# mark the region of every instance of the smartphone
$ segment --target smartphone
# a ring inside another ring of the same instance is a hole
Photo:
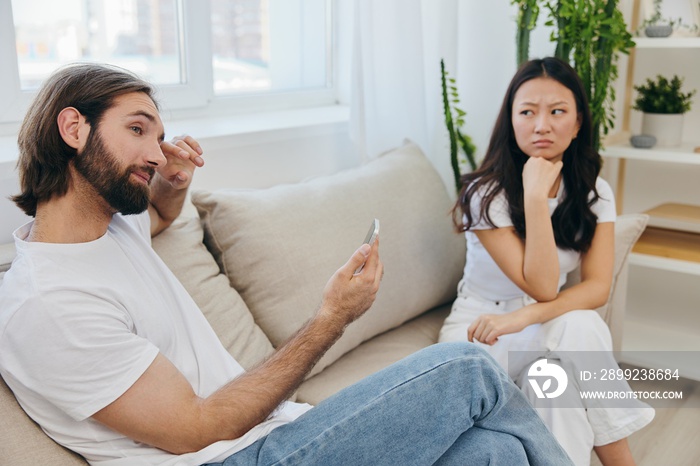
[[[380,227],[379,220],[375,218],[372,223],[366,236],[363,242],[372,246],[376,239],[379,233]],[[363,270],[364,264],[362,264],[355,272],[355,274],[359,273]]]

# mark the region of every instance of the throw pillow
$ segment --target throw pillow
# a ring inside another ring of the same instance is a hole
[[[260,328],[256,325],[245,303],[237,292],[231,288],[227,277],[222,274],[216,262],[203,243],[203,230],[198,217],[179,220],[153,239],[153,247],[170,269],[175,274],[199,307],[228,351],[244,368],[248,369],[269,355],[273,350],[272,345]]]
[[[465,242],[463,236],[455,233],[449,214],[452,204],[441,178],[416,145],[407,144],[361,167],[301,183],[258,190],[193,191],[192,199],[204,223],[205,241],[233,286],[241,294],[256,320],[275,347],[281,345],[314,314],[320,303],[323,289],[330,277],[360,245],[372,220],[380,219],[380,255],[385,267],[385,275],[374,306],[361,318],[350,326],[342,337],[325,355],[310,374],[314,374],[369,338],[399,325],[427,310],[454,299],[465,260]]]

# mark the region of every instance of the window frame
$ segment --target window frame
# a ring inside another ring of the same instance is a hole
[[[180,58],[184,63],[185,84],[156,86],[158,99],[165,117],[169,119],[176,119],[234,115],[252,112],[280,110],[337,104],[337,36],[335,0],[324,0],[326,11],[326,87],[315,89],[298,89],[286,91],[265,91],[224,95],[214,95],[211,31],[211,0],[175,0],[182,20],[180,35]],[[14,23],[11,0],[0,0],[0,60],[8,65],[5,72],[0,74],[0,101],[4,102],[0,110],[0,127],[15,127],[21,120],[37,91],[21,91],[15,43]],[[303,0],[297,0],[301,6]]]

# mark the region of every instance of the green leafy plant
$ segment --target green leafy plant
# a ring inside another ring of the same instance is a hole
[[[691,109],[692,99],[697,90],[692,90],[686,93],[682,92],[683,79],[676,75],[670,80],[658,74],[655,80],[648,78],[644,84],[639,86],[634,86],[634,89],[639,93],[632,108],[647,113],[672,114],[685,113]]]
[[[448,132],[450,143],[450,158],[456,189],[458,193],[461,188],[462,159],[468,163],[471,170],[475,170],[477,165],[474,154],[476,149],[470,137],[462,132],[466,112],[457,107],[460,101],[455,79],[450,77],[444,66],[444,59],[440,61],[441,72],[442,93],[445,124]]]
[[[596,149],[600,149],[601,135],[607,134],[614,126],[614,107],[615,95],[614,82],[618,76],[617,59],[620,53],[627,54],[634,44],[622,14],[617,7],[619,0],[510,0],[519,6],[518,22],[517,53],[519,65],[528,58],[529,50],[529,35],[521,35],[522,27],[534,27],[541,6],[545,7],[549,14],[546,24],[555,28],[550,38],[556,45],[554,55],[563,60],[571,63],[581,78],[589,100],[593,125],[593,144]]]

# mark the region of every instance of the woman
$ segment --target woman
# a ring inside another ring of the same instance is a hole
[[[586,351],[604,359],[608,367],[615,367],[609,330],[595,310],[607,302],[613,275],[615,206],[611,187],[598,176],[602,159],[592,146],[591,118],[586,96],[578,74],[566,63],[554,57],[524,63],[511,81],[498,116],[486,155],[479,169],[463,177],[463,188],[452,212],[458,229],[465,232],[467,243],[467,260],[457,299],[440,333],[440,341],[470,340],[486,348],[535,402],[534,387],[525,380],[527,369],[540,357],[558,358],[569,374],[578,374],[582,368],[583,352],[573,357],[571,352]],[[587,406],[575,396],[576,409],[537,408],[542,417],[576,464],[589,464],[591,448],[595,450],[603,464],[635,464],[625,438],[651,421],[654,410],[635,401],[623,409]],[[581,263],[581,283],[560,292],[566,276]],[[622,389],[630,390],[625,381]]]

